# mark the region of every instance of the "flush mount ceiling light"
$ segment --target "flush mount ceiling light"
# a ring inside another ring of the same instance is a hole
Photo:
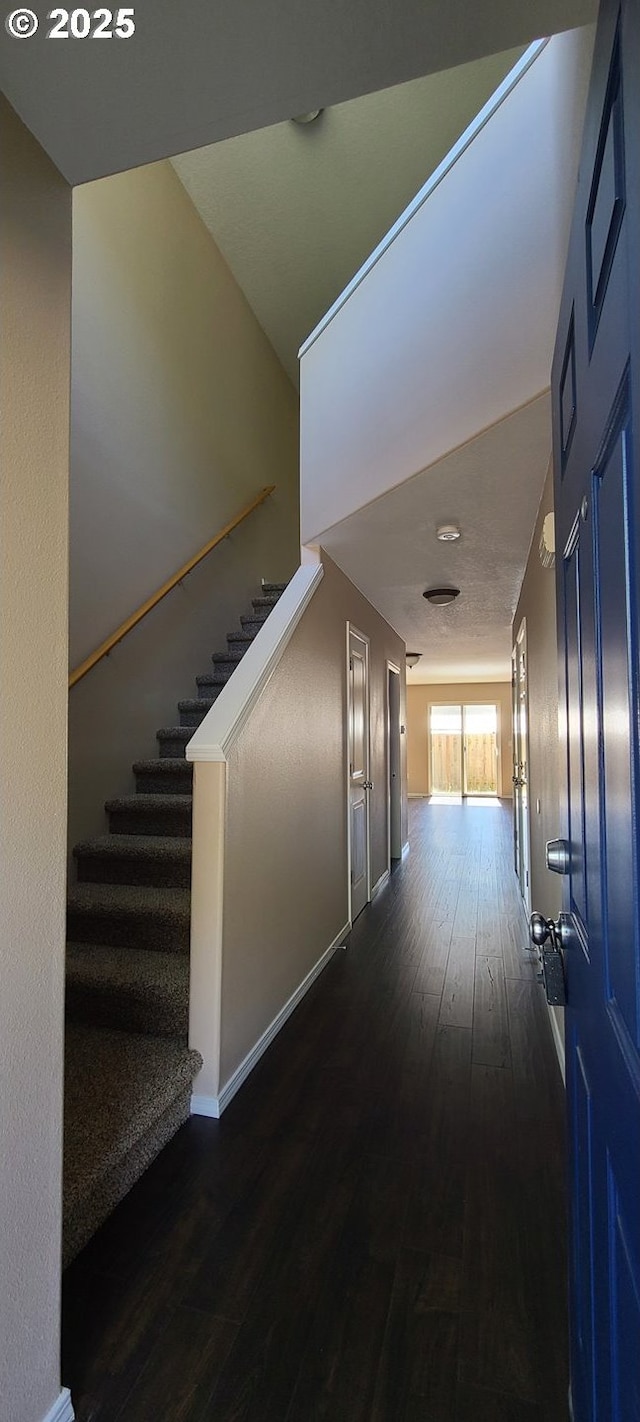
[[[421,658],[422,653],[416,652],[406,652],[406,661],[407,667],[412,668],[416,665]]]
[[[461,536],[461,532],[459,527],[453,524],[447,524],[437,528],[437,539],[442,542],[453,542],[458,540]]]
[[[324,110],[320,107],[319,109],[307,112],[293,117],[291,121],[296,124],[303,126],[311,124],[318,119]]]
[[[423,597],[433,604],[439,606],[448,604],[456,600],[460,594],[460,589],[453,587],[436,587],[424,590]]]

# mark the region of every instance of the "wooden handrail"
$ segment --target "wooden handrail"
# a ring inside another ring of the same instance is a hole
[[[272,484],[266,487],[210,540],[198,553],[191,558],[154,593],[76,668],[69,674],[69,690],[77,684],[101,659],[109,654],[121,640],[221,542],[227,537],[260,505],[274,492],[276,486]]]

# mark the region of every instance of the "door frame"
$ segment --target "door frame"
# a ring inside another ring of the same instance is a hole
[[[392,758],[391,754],[392,736],[390,686],[390,677],[394,674],[398,679],[398,709],[401,710],[401,668],[387,658],[386,665],[385,694],[386,756],[387,800],[387,872],[391,873],[392,853],[392,826],[393,800],[391,780],[391,768]],[[400,721],[398,716],[397,735],[397,753],[398,763],[397,792],[400,816],[400,852],[397,858],[402,858],[402,749]]]
[[[526,807],[522,806],[521,787],[515,783],[521,761],[516,761],[516,754],[520,744],[519,697],[519,647],[522,642],[525,659],[525,706],[526,710],[525,743],[527,777],[526,784],[528,793],[529,785],[529,673],[527,635],[527,618],[523,617],[518,628],[512,652],[513,681],[512,692],[513,722],[513,754],[514,853],[515,867],[524,908],[528,918],[532,910],[531,885],[531,815],[530,798],[527,792]],[[519,827],[517,849],[515,838],[515,825],[521,826],[526,823],[526,860],[524,864],[525,888],[524,893],[518,864],[523,858],[523,834]]]
[[[369,781],[371,777],[370,713],[370,638],[348,619],[346,625],[345,667],[346,691],[345,703],[346,709],[345,735],[346,802],[347,822],[347,869],[348,919],[350,926],[353,922],[352,912],[351,853],[351,795],[350,734],[351,700],[350,661],[350,637],[352,633],[362,641],[365,647],[365,673],[366,683],[365,706],[365,719],[366,723],[365,738],[366,760],[367,766],[366,777]],[[366,840],[366,904],[371,903],[371,825],[370,792],[367,791],[365,804]]]

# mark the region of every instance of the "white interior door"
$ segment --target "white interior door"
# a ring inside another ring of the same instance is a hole
[[[349,756],[349,840],[351,915],[352,922],[370,899],[369,842],[369,792],[372,787],[369,777],[369,722],[368,641],[349,627],[348,632],[349,666],[348,685],[349,689],[348,726]]]

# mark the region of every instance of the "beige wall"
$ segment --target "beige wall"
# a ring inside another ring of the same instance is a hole
[[[371,823],[372,886],[387,869],[386,659],[404,669],[404,643],[329,558],[324,555],[325,575],[278,667],[229,756],[222,986],[221,1085],[225,1083],[348,920],[347,848],[346,623],[349,619],[370,641],[371,746]],[[403,793],[403,844],[406,838],[406,797]],[[401,721],[404,717],[404,674],[403,670]]]
[[[539,544],[544,516],[553,510],[553,476],[550,468],[543,490],[529,556],[513,626],[514,641],[522,621],[526,617],[527,637],[529,723],[529,759],[531,886],[532,905],[549,917],[556,917],[561,908],[562,878],[547,871],[545,860],[546,841],[559,835],[559,784],[561,769],[558,734],[558,679],[555,582],[554,569],[543,569],[539,555]]]
[[[194,694],[193,677],[209,669],[209,660],[258,588],[260,579],[287,579],[299,563],[297,395],[230,272],[169,164],[159,163],[74,190],[71,473],[70,656],[74,666],[266,484],[276,483],[277,493],[70,695],[70,840],[101,829],[103,798],[131,789],[131,759],[156,754],[154,729],[176,721],[176,700]]]
[[[67,533],[70,283],[71,273],[71,190],[4,100],[0,98],[0,268],[2,275],[0,373],[4,419],[0,439],[2,556],[0,560],[0,722],[3,752],[0,764],[0,813],[2,817],[0,992],[0,1269],[1,1289],[0,1408],[4,1422],[40,1422],[58,1398],[62,1118],[64,924],[64,856],[66,796]]]
[[[428,721],[430,704],[448,704],[495,703],[499,709],[498,737],[500,780],[498,791],[504,798],[512,796],[512,719],[510,683],[481,683],[483,684],[413,685],[407,687],[408,777],[408,794],[425,795],[430,793],[430,763]]]

